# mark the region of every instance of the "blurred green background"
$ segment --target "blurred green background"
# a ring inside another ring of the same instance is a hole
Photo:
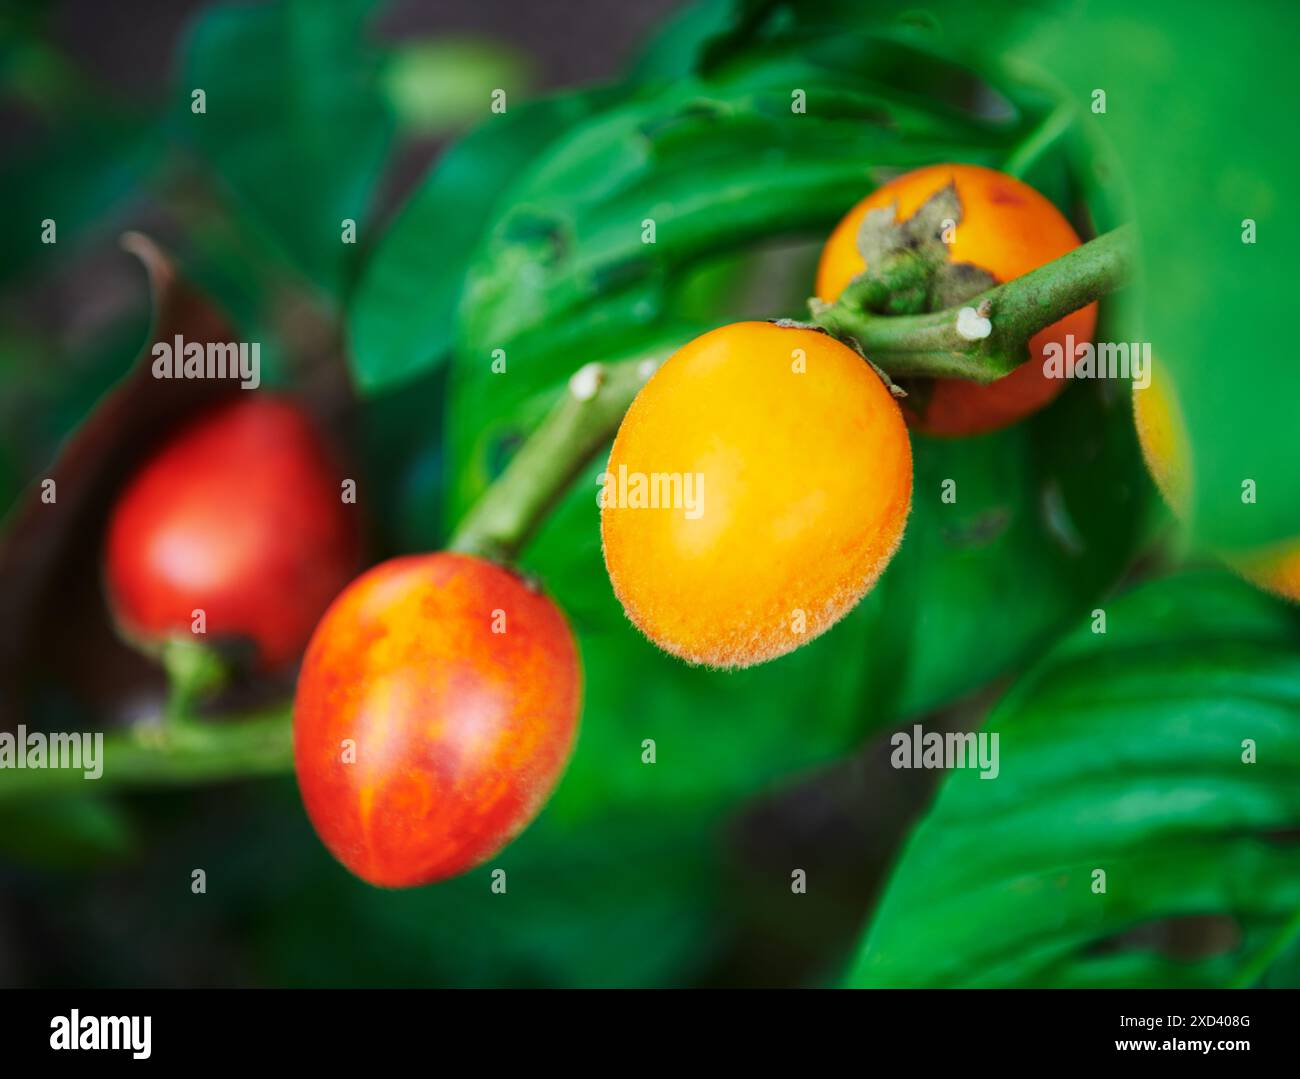
[[[510,2],[8,3],[0,16],[0,459],[0,727],[123,731],[157,713],[161,676],[111,636],[97,579],[104,512],[123,476],[183,408],[126,378],[154,331],[220,319],[263,346],[264,380],[309,400],[358,464],[372,558],[437,547],[579,366],[593,360],[665,355],[700,331],[739,317],[801,317],[821,241],[847,208],[891,175],[927,163],[963,160],[1011,170],[1052,198],[1086,237],[1133,218],[1142,236],[1140,281],[1103,307],[1099,338],[1150,341],[1178,384],[1195,452],[1194,510],[1182,528],[1161,508],[1140,461],[1125,384],[1077,383],[1045,412],[1005,432],[959,442],[915,437],[916,497],[905,543],[875,590],[836,630],[781,661],[736,675],[687,669],[635,635],[612,596],[599,554],[593,466],[524,554],[578,630],[588,687],[579,745],[563,782],[539,820],[496,860],[450,883],[394,894],[362,885],[331,860],[310,831],[290,774],[189,786],[8,793],[0,770],[0,984],[28,985],[1300,985],[1300,625],[1295,612],[1221,570],[1211,554],[1300,536],[1300,380],[1287,347],[1283,290],[1300,228],[1284,197],[1294,188],[1297,12],[1290,4],[1096,3]],[[918,720],[929,728],[1001,731],[999,780],[891,769],[888,732]],[[242,684],[210,721],[236,724],[249,710],[288,722],[286,684]],[[172,255],[180,286],[155,293],[117,237],[143,231]],[[33,520],[33,482],[56,470],[68,512]],[[508,870],[509,893],[489,891],[494,866]],[[509,375],[489,375],[493,350],[505,349]],[[957,480],[959,504],[939,502],[942,480]],[[1240,502],[1241,478],[1257,480],[1258,503]],[[190,893],[191,869],[207,871],[207,894]],[[1258,742],[1258,763],[1241,763],[1242,739]],[[641,763],[643,739],[656,739],[657,764]]]

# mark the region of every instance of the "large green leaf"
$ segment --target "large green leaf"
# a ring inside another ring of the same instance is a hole
[[[374,188],[384,161],[394,120],[379,80],[380,54],[367,37],[366,18],[374,5],[367,0],[346,0],[325,4],[304,0],[286,0],[273,5],[224,4],[205,10],[194,26],[185,52],[178,94],[176,123],[182,136],[195,144],[244,209],[316,285],[332,296],[345,293],[355,252],[365,241]],[[343,243],[343,220],[358,222],[357,244]],[[206,93],[206,113],[191,112],[191,94],[198,88]]]
[[[674,12],[658,26],[642,45],[632,65],[632,75],[639,81],[676,79],[697,70],[701,55],[711,40],[729,30],[733,24],[737,6],[733,0],[697,0]]]
[[[896,643],[876,661],[886,665],[897,715],[914,714],[939,706],[1035,658],[1045,643],[1084,618],[1126,567],[1139,545],[1149,493],[1130,426],[1127,394],[1122,388],[1079,385],[1034,419],[995,435],[957,441],[914,438],[914,507],[904,542],[879,591],[866,601],[876,620],[876,636]],[[954,483],[955,504],[940,497],[948,480]]]
[[[1139,5],[1120,0],[1094,0],[1038,27],[1017,50],[1024,60],[1068,84],[1082,124],[1109,147],[1124,168],[1142,238],[1142,267],[1150,287],[1142,336],[1152,342],[1157,363],[1166,364],[1186,418],[1193,459],[1192,529],[1208,545],[1242,548],[1300,536],[1300,429],[1293,386],[1295,366],[1287,343],[1293,331],[1290,286],[1294,253],[1300,246],[1300,220],[1290,205],[1300,161],[1296,140],[1283,134],[1293,128],[1300,73],[1293,56],[1300,11],[1294,4],[1272,0],[1233,7],[1230,32],[1214,9],[1165,0]],[[1257,223],[1257,243],[1243,243],[1244,220]],[[1242,502],[1244,480],[1256,482],[1258,501]],[[1097,90],[1107,93],[1105,113],[1091,111]]]
[[[981,120],[902,92],[870,75],[872,53],[893,47],[868,37],[848,38],[814,47],[798,58],[780,53],[736,64],[715,78],[683,78],[580,127],[546,153],[510,193],[510,208],[497,220],[471,273],[462,313],[467,344],[544,349],[557,335],[554,320],[569,317],[598,298],[604,305],[700,258],[765,237],[828,226],[885,172],[947,157],[996,163],[1018,125]],[[646,324],[658,311],[640,311],[634,324]],[[799,92],[807,95],[806,113],[793,108]],[[647,221],[655,222],[653,243],[647,238]]]
[[[983,729],[1000,737],[1000,774],[987,781],[971,770],[954,771],[905,848],[849,977],[852,984],[879,986],[984,986],[1213,985],[1256,977],[1255,959],[1270,953],[1300,907],[1300,868],[1293,837],[1300,824],[1300,627],[1293,612],[1225,574],[1194,573],[1147,584],[1107,606],[1106,634],[1083,628],[1056,648],[995,707]],[[1206,917],[1232,920],[1224,945],[1208,954],[1167,955],[1150,942],[1160,939],[1159,922]],[[1255,764],[1242,760],[1247,739],[1258,748]],[[1104,894],[1092,888],[1096,870],[1106,872]]]
[[[364,269],[349,311],[350,362],[362,392],[376,393],[419,376],[446,359],[456,335],[456,314],[468,266],[504,193],[546,147],[586,119],[632,94],[637,84],[677,78],[693,67],[700,44],[729,23],[730,0],[707,0],[688,6],[661,28],[642,51],[626,84],[583,90],[516,104],[511,97],[506,112],[489,115],[478,127],[446,149],[388,228]]]
[[[349,328],[350,360],[362,392],[375,393],[425,373],[446,357],[455,334],[455,315],[467,263],[502,192],[526,163],[560,132],[584,118],[615,95],[614,89],[569,94],[508,107],[448,149],[389,227],[367,264],[350,307]]]

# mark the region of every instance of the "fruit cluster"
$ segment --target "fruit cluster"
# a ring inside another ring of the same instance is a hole
[[[267,673],[302,659],[294,708],[294,761],[307,813],[326,846],[354,873],[373,884],[396,887],[438,880],[479,864],[513,838],[541,809],[566,762],[577,726],[581,680],[576,647],[564,617],[555,604],[513,572],[478,557],[443,553],[392,559],[351,580],[360,559],[359,530],[337,466],[306,412],[286,399],[260,394],[216,407],[164,444],[122,491],[110,519],[105,562],[110,605],[122,635],[146,651],[160,654],[176,641],[203,640]]]
[[[303,655],[294,706],[294,758],[305,809],[326,847],[355,874],[376,885],[401,887],[445,879],[485,862],[531,822],[560,779],[577,733],[582,680],[577,645],[563,613],[534,584],[480,553],[436,553],[391,559],[350,580],[361,555],[354,508],[341,500],[338,468],[300,407],[259,394],[210,412],[164,446],[124,490],[111,523],[106,556],[108,593],[124,636],[151,650],[189,635],[200,611],[210,640],[239,641],[260,670],[282,669]],[[682,346],[640,389],[617,430],[604,476],[620,490],[601,492],[600,535],[612,589],[633,623],[660,648],[691,663],[734,669],[775,659],[828,630],[872,588],[903,538],[913,494],[911,431],[940,438],[976,435],[1014,423],[1049,404],[1064,383],[1046,377],[1041,360],[1049,346],[1092,339],[1096,304],[1087,304],[1032,336],[1026,363],[988,384],[949,378],[908,381],[906,397],[848,341],[810,325],[751,321],[720,327]],[[869,272],[863,238],[887,217],[904,226],[942,196],[960,208],[960,217],[943,223],[944,258],[973,293],[1019,277],[1079,246],[1080,238],[1049,200],[1011,176],[971,165],[937,165],[904,175],[876,190],[847,214],[825,243],[814,289],[826,305]],[[1189,454],[1167,386],[1138,398],[1137,425],[1154,476],[1175,507],[1184,499]],[[1246,568],[1269,588],[1300,595],[1300,556],[1287,552],[1266,565]],[[928,287],[929,307],[953,307],[953,293]]]
[[[678,351],[652,378],[627,413],[613,446],[609,469],[647,475],[700,475],[707,508],[695,517],[679,508],[649,515],[610,505],[601,511],[605,559],[613,587],[631,620],[658,646],[689,661],[717,667],[744,667],[783,655],[828,629],[859,601],[883,571],[902,538],[913,490],[908,426],[929,435],[956,436],[988,433],[1048,405],[1064,384],[1043,375],[1043,352],[1068,336],[1091,340],[1096,305],[1088,305],[1039,332],[1029,344],[1030,361],[988,385],[954,379],[934,379],[899,402],[853,347],[817,330],[769,323],[740,323],[709,332]],[[1051,202],[1011,176],[975,166],[943,165],[911,172],[877,189],[848,213],[829,236],[817,270],[816,295],[832,302],[866,267],[857,239],[870,212],[890,208],[904,223],[946,188],[955,192],[961,215],[945,239],[949,261],[981,271],[978,281],[1006,282],[1058,257],[1081,241]]]

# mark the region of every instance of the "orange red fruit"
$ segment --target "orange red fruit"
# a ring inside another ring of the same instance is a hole
[[[952,261],[972,264],[990,273],[997,283],[1004,283],[1063,255],[1081,243],[1073,227],[1048,199],[1016,178],[981,166],[946,164],[921,168],[888,182],[853,207],[832,232],[822,252],[816,279],[816,293],[823,301],[832,302],[865,265],[856,245],[859,228],[868,211],[895,204],[899,221],[909,219],[931,196],[953,183],[963,210],[949,248]],[[1062,390],[1065,380],[1049,378],[1043,372],[1044,349],[1053,341],[1064,345],[1068,334],[1080,343],[1092,339],[1097,307],[1092,303],[1040,331],[1030,341],[1030,359],[1008,375],[988,385],[957,379],[936,380],[924,410],[906,408],[909,423],[916,429],[933,435],[956,436],[978,434],[1006,426],[1046,406]]]
[[[294,704],[294,761],[307,814],[326,848],[353,873],[372,884],[390,887],[416,886],[460,874],[494,855],[530,823],[549,797],[569,757],[579,718],[581,679],[577,648],[566,620],[554,603],[507,569],[467,554],[438,553],[392,559],[366,572],[345,589],[322,618],[304,657]]]
[[[747,321],[715,329],[680,348],[650,379],[630,407],[615,438],[600,496],[603,549],[613,589],[632,622],[661,648],[690,662],[719,667],[744,667],[783,655],[828,629],[854,606],[882,572],[900,541],[910,506],[912,479],[910,443],[899,407],[874,370],[853,349],[818,331]]]

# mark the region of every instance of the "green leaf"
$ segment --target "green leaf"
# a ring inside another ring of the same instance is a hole
[[[1149,496],[1129,418],[1128,396],[1112,387],[1079,384],[1068,389],[1054,405],[1026,422],[990,436],[957,440],[914,438],[914,506],[903,545],[880,585],[863,603],[875,619],[876,638],[895,642],[879,659],[892,685],[895,715],[913,715],[945,704],[1036,658],[1046,642],[1086,617],[1096,599],[1114,584],[1137,551]],[[944,502],[945,489],[952,491],[956,502]]]
[[[1044,23],[1016,49],[1020,57],[1068,85],[1081,122],[1123,168],[1142,237],[1141,263],[1146,284],[1141,334],[1171,376],[1187,425],[1193,460],[1192,529],[1199,539],[1211,547],[1246,548],[1300,536],[1300,470],[1294,465],[1300,444],[1294,393],[1280,391],[1294,383],[1292,303],[1289,298],[1294,252],[1300,248],[1300,220],[1290,207],[1300,155],[1290,130],[1300,82],[1292,44],[1300,27],[1300,11],[1291,5],[1264,3],[1234,7],[1231,34],[1213,19],[1187,17],[1186,5],[1165,0],[1139,6],[1119,0],[1099,0],[1085,9]],[[1255,480],[1258,502],[1242,502],[1242,482]],[[1243,222],[1256,221],[1257,243],[1243,243]],[[1093,93],[1100,88],[1107,94],[1105,113],[1093,112]]]
[[[1244,980],[1239,983],[1243,985],[1250,984],[1260,988],[1300,988],[1300,924],[1286,929],[1279,936],[1277,943],[1277,954],[1273,956],[1264,955],[1267,962],[1258,981],[1251,983]]]
[[[446,151],[386,232],[366,266],[351,305],[348,329],[352,367],[362,392],[375,393],[422,375],[445,358],[454,339],[456,306],[463,284],[466,265],[498,200],[520,169],[562,130],[588,116],[617,92],[610,89],[565,95],[510,107],[506,113],[495,115]]]
[[[848,980],[856,986],[1015,986],[1216,985],[1249,975],[1252,961],[1290,924],[1300,903],[1300,872],[1291,835],[1300,823],[1300,625],[1291,611],[1225,574],[1196,573],[1149,583],[1107,606],[1107,633],[1083,628],[1060,644],[995,707],[983,729],[1000,737],[1000,773],[987,781],[970,769],[950,773],[933,807],[907,843]],[[1220,944],[1204,952],[1161,951],[1162,927],[1190,919],[1219,919]],[[1246,739],[1257,745],[1258,763],[1243,763]],[[1104,894],[1092,888],[1097,869],[1106,873]]]
[[[698,0],[674,12],[655,29],[651,36],[641,47],[632,65],[631,74],[638,83],[680,78],[695,71],[702,53],[710,41],[730,28],[733,24],[736,6],[733,0]]]
[[[364,21],[372,6],[367,0],[347,0],[326,4],[302,0],[267,5],[226,4],[207,9],[194,26],[184,54],[175,122],[182,136],[193,142],[252,219],[280,246],[302,273],[328,294],[339,297],[345,292],[355,251],[364,241],[375,188],[390,141],[394,120],[378,80],[380,53],[369,42]],[[346,218],[357,222],[358,245],[344,244],[341,225]],[[206,113],[191,112],[191,93],[199,88],[206,93]]]
[[[723,80],[684,79],[604,114],[554,145],[511,192],[507,210],[495,223],[467,283],[462,312],[465,346],[545,352],[558,335],[577,338],[579,329],[566,325],[597,300],[604,306],[636,296],[627,306],[631,326],[645,326],[663,312],[666,275],[700,259],[782,233],[825,229],[886,170],[912,167],[945,156],[990,163],[999,159],[1010,133],[1004,128],[928,108],[850,71],[780,57],[731,69]],[[804,90],[810,103],[805,114],[792,108],[796,91]]]

